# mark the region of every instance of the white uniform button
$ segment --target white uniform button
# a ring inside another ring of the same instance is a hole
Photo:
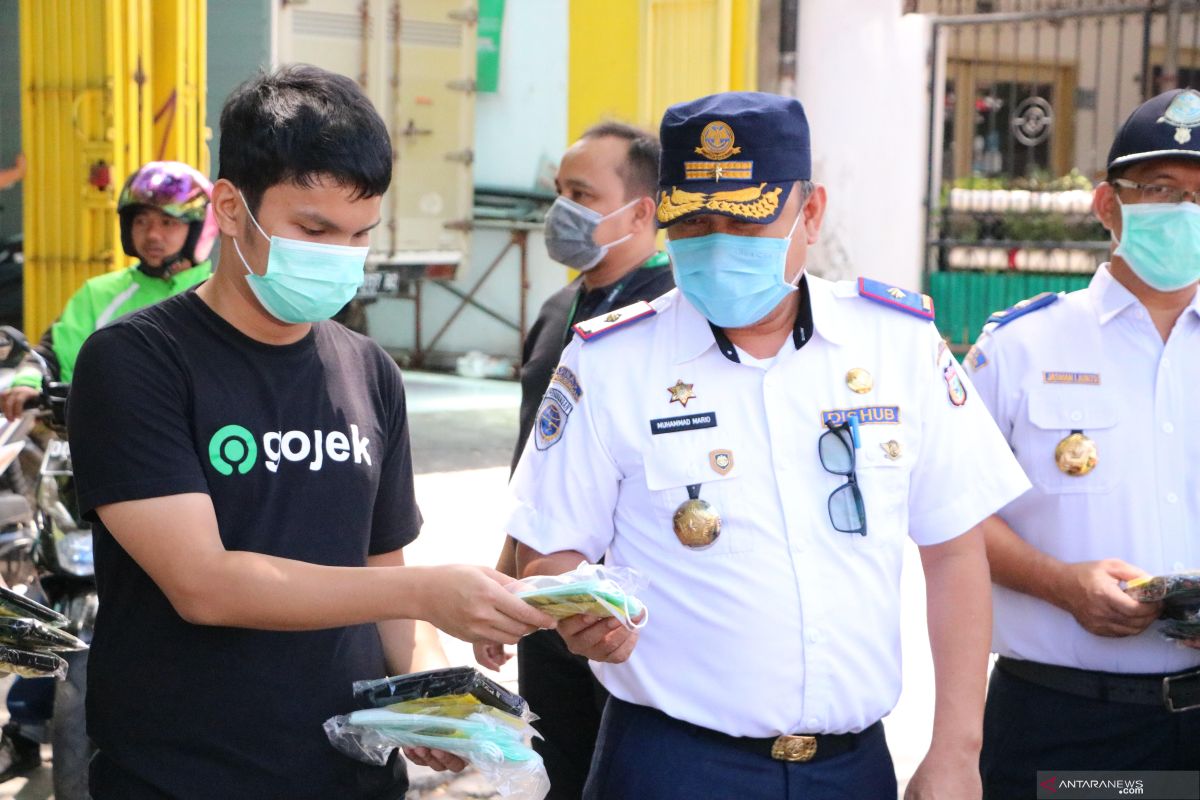
[[[1166,357],[1162,358],[1160,363],[1163,368],[1170,368],[1171,362],[1169,358]]]
[[[808,641],[813,644],[818,644],[821,638],[819,630],[813,630],[808,633]]]
[[[1172,504],[1177,503],[1178,497],[1175,493],[1169,492],[1166,496],[1167,502]]]
[[[1170,422],[1166,422],[1162,424],[1162,429],[1165,434],[1172,434],[1174,431],[1174,425]]]
[[[810,733],[815,733],[819,732],[821,721],[818,717],[810,717],[806,724]]]
[[[1186,568],[1183,562],[1177,561],[1173,563],[1172,572],[1183,572]]]
[[[1078,410],[1071,411],[1070,417],[1072,420],[1077,422],[1081,420],[1083,416],[1082,412]]]
[[[1135,311],[1135,317],[1138,319],[1143,319],[1145,316],[1145,311],[1141,308],[1137,308]]]

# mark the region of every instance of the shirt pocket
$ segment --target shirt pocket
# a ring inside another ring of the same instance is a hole
[[[1015,430],[1014,443],[1017,456],[1032,482],[1041,490],[1049,494],[1106,493],[1113,489],[1120,477],[1119,463],[1111,457],[1116,453],[1113,444],[1119,419],[1119,409],[1110,396],[1093,387],[1038,387],[1028,395],[1026,423]],[[1076,431],[1091,439],[1096,448],[1096,466],[1088,473],[1081,475],[1066,474],[1057,466],[1056,449],[1061,441]]]
[[[866,510],[868,539],[878,539],[889,531],[896,530],[903,534],[907,532],[908,503],[911,466],[916,455],[914,446],[904,430],[896,426],[882,426],[860,425],[860,446],[855,455],[855,472]]]
[[[701,556],[716,556],[747,552],[753,549],[753,539],[743,511],[737,462],[733,461],[725,475],[720,473],[712,466],[713,454],[721,450],[713,446],[713,438],[690,432],[655,438],[645,456],[644,463],[645,479],[655,526],[661,529],[661,536],[657,540],[671,550]],[[706,501],[721,517],[721,533],[710,547],[692,548],[682,544],[674,533],[673,518],[677,509],[690,498],[688,486],[699,486],[699,499]]]

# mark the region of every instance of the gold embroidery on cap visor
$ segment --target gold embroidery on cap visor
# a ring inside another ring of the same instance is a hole
[[[766,190],[767,182],[757,186],[736,190],[708,193],[687,191],[675,186],[670,192],[662,191],[657,212],[657,220],[663,224],[672,222],[685,215],[700,212],[717,212],[752,220],[763,220],[774,215],[779,209],[783,186]]]

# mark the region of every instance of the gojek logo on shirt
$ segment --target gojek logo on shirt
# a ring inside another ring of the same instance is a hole
[[[351,423],[349,435],[340,431],[271,431],[262,436],[261,448],[254,435],[243,426],[232,424],[220,428],[210,439],[208,450],[211,464],[221,475],[246,474],[257,464],[260,451],[265,457],[265,468],[273,473],[277,472],[282,461],[300,462],[309,461],[308,468],[313,471],[321,470],[327,459],[334,462],[345,462],[353,458],[354,463],[371,465],[370,439],[360,436],[358,426]]]

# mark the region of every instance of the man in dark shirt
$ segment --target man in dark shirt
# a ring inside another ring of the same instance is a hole
[[[328,320],[361,285],[368,240],[390,180],[392,159],[387,130],[353,81],[313,67],[295,66],[249,80],[227,100],[221,119],[221,165],[211,204],[223,238],[215,276],[199,287],[109,325],[88,339],[79,356],[68,409],[80,506],[93,521],[100,606],[88,672],[88,730],[98,749],[90,770],[95,800],[401,798],[408,784],[399,758],[384,767],[366,766],[333,750],[321,727],[325,719],[352,709],[351,681],[409,671],[415,620],[426,620],[467,641],[511,641],[552,621],[503,590],[499,573],[479,567],[404,568],[402,548],[416,537],[422,520],[414,496],[403,384],[397,366],[376,344]],[[417,756],[461,767],[435,751]]]
[[[675,287],[667,255],[656,251],[655,199],[660,148],[655,136],[623,123],[608,122],[592,127],[564,154],[555,180],[559,198],[547,215],[545,235],[550,258],[581,271],[579,276],[545,302],[525,341],[520,377],[522,391],[519,436],[512,464],[514,471],[529,438],[540,403],[575,324],[640,301],[651,300]],[[578,800],[586,780],[606,693],[592,675],[586,659],[569,653],[559,635],[549,631],[528,636],[518,644],[520,691],[540,718],[534,725],[544,738],[533,742],[545,761],[551,783],[550,800]],[[476,645],[476,658],[495,670],[508,659],[499,644]],[[515,545],[508,538],[496,569],[515,575]]]

